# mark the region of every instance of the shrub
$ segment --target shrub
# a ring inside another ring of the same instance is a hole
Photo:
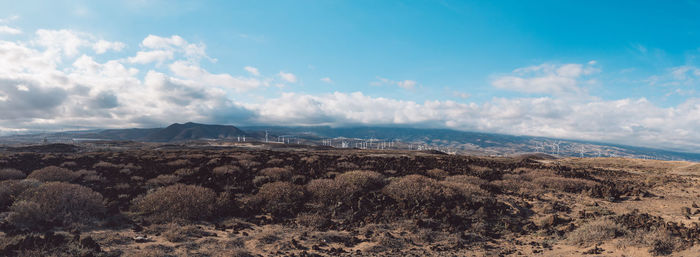
[[[314,179],[309,182],[305,187],[307,191],[311,193],[314,199],[319,202],[331,205],[336,203],[341,197],[341,188],[335,180],[331,179]]]
[[[431,169],[427,171],[426,170],[426,175],[429,177],[437,179],[442,179],[450,175],[449,174],[449,173],[441,169],[435,168],[436,169]]]
[[[192,168],[180,168],[174,172],[175,174],[181,177],[183,177],[195,174],[197,171],[196,169]]]
[[[160,188],[140,198],[134,199],[132,209],[140,214],[145,215],[148,220],[158,223],[173,221],[179,219],[194,221],[209,218],[214,211],[217,195],[211,189],[193,185],[176,184],[169,186]]]
[[[296,224],[301,226],[314,228],[317,229],[323,229],[327,228],[333,224],[330,219],[324,216],[319,214],[307,213],[303,213],[296,216]]]
[[[3,210],[11,205],[20,194],[29,189],[35,188],[39,186],[40,182],[36,180],[30,179],[26,179],[24,180],[14,180],[0,181],[0,210]]]
[[[186,159],[179,159],[177,160],[171,161],[167,163],[168,166],[175,167],[179,167],[190,166],[191,164],[192,163],[188,160]]]
[[[95,169],[108,170],[118,170],[124,167],[121,165],[114,164],[109,162],[101,161],[99,161],[99,162],[93,165],[94,170]]]
[[[343,195],[348,196],[370,190],[375,190],[381,188],[384,184],[384,176],[378,173],[373,171],[361,170],[356,170],[343,173],[335,177],[335,180],[343,190]]]
[[[20,226],[32,228],[37,228],[43,225],[57,225],[70,226],[74,224],[86,224],[94,220],[95,216],[103,213],[105,209],[102,195],[84,186],[60,182],[50,182],[28,190],[21,194],[18,199],[10,208],[11,212],[8,218],[10,222]]]
[[[575,230],[571,232],[566,236],[569,243],[581,246],[588,246],[603,242],[626,234],[628,231],[611,219],[605,218],[601,218],[584,224]]]
[[[57,181],[68,182],[73,181],[79,177],[79,174],[67,169],[54,166],[48,166],[34,171],[26,178],[31,179],[35,179],[41,181]]]
[[[458,193],[454,190],[443,185],[433,179],[420,175],[412,174],[393,181],[383,189],[384,193],[396,201],[406,203],[410,205],[428,203],[437,203],[443,200],[452,198]]]
[[[272,167],[270,168],[266,168],[261,170],[260,173],[261,175],[270,177],[271,179],[276,181],[289,179],[291,177],[292,173],[291,168],[287,167]]]
[[[488,192],[480,188],[479,184],[476,184],[472,182],[481,183],[485,183],[484,180],[471,176],[463,175],[458,175],[446,178],[445,180],[440,182],[443,185],[454,190],[466,199],[470,200],[474,200],[475,197],[480,197],[488,195]]]
[[[584,179],[547,176],[548,177],[538,177],[532,180],[532,182],[542,188],[548,188],[560,191],[571,193],[578,193],[582,191],[587,190],[594,187],[598,184],[597,182]]]
[[[190,225],[181,225],[173,223],[170,223],[162,234],[168,241],[173,242],[181,242],[193,237],[196,238],[200,238],[211,234],[196,226]]]
[[[254,186],[259,187],[270,182],[272,182],[272,180],[270,177],[266,176],[255,176],[252,181],[254,185]]]
[[[356,170],[343,173],[338,175],[333,179],[316,179],[311,181],[306,185],[306,189],[314,196],[314,199],[322,203],[329,204],[334,204],[341,201],[348,202],[352,201],[361,195],[381,188],[384,184],[384,176],[376,172],[363,170]]]
[[[181,178],[175,175],[171,175],[167,174],[169,175],[160,175],[155,178],[150,179],[146,181],[147,184],[153,186],[158,186],[171,185],[177,183],[180,179]]]
[[[25,173],[19,170],[10,168],[3,168],[5,169],[0,169],[0,180],[10,180],[23,179],[27,176],[26,175]]]
[[[283,216],[295,213],[301,206],[305,197],[304,187],[287,182],[281,182],[275,182],[264,184],[255,196],[263,203],[263,210],[278,216]]]

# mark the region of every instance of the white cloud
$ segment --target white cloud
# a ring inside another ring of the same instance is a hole
[[[170,37],[163,37],[152,35],[148,35],[141,43],[142,48],[163,50],[175,53],[181,53],[188,61],[197,62],[202,58],[207,59],[213,62],[217,60],[206,55],[206,46],[202,43],[195,44],[187,42],[187,41],[178,35],[174,35]]]
[[[329,77],[323,77],[325,78],[321,78],[320,81],[327,83],[333,83],[332,79]]]
[[[15,35],[20,34],[23,32],[19,29],[14,28],[4,25],[0,25],[0,34],[8,34]]]
[[[92,47],[97,54],[102,54],[110,50],[116,51],[118,52],[122,50],[125,46],[125,44],[121,42],[112,42],[104,40],[100,40],[96,42],[95,42]]]
[[[411,80],[396,81],[381,77],[377,77],[377,81],[370,82],[370,85],[374,86],[391,85],[395,85],[404,89],[409,90],[413,90],[418,83],[417,81]]]
[[[400,81],[396,82],[397,85],[402,88],[407,89],[413,89],[417,83],[416,81],[410,80],[403,80],[405,81]]]
[[[254,67],[248,66],[244,67],[244,69],[252,75],[256,76],[260,76],[260,73],[258,69]]]
[[[194,81],[199,84],[206,86],[218,86],[236,90],[237,92],[245,91],[262,86],[263,84],[260,80],[252,78],[238,77],[234,77],[228,74],[212,74],[197,66],[187,64],[186,62],[178,61],[170,65],[170,70],[177,76]]]
[[[297,82],[297,78],[294,74],[285,72],[284,71],[280,71],[278,74],[278,75],[283,81],[291,83],[295,83]]]
[[[17,15],[11,15],[13,16],[9,16],[5,18],[0,18],[0,23],[8,23],[19,19],[21,17]]]
[[[174,58],[174,52],[167,50],[152,50],[150,51],[141,51],[137,52],[136,56],[130,57],[128,59],[129,62],[134,63],[143,64],[154,63],[161,64],[165,62]]]
[[[526,93],[556,95],[576,95],[583,94],[585,90],[580,85],[584,76],[590,75],[599,71],[595,66],[596,62],[592,61],[584,65],[580,64],[566,64],[562,65],[544,64],[536,66],[532,66],[516,69],[511,74],[498,76],[492,80],[492,85],[497,88],[513,91]]]

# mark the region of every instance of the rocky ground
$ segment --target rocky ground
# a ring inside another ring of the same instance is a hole
[[[207,149],[168,146],[162,149],[52,153],[40,152],[7,152],[0,155],[0,255],[5,256],[584,256],[700,256],[700,211],[699,164],[694,163],[608,158],[549,158],[545,156],[526,156],[499,158],[446,155],[438,152],[418,152],[279,148],[273,150],[231,147]]]

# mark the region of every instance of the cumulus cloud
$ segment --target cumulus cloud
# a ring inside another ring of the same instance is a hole
[[[332,79],[329,77],[325,77],[323,78],[322,78],[319,80],[325,83],[333,83]]]
[[[256,76],[260,76],[260,73],[258,69],[254,67],[248,66],[244,67],[244,69],[252,75]]]
[[[259,87],[264,84],[259,80],[254,78],[234,77],[228,74],[213,74],[195,65],[190,65],[182,61],[178,61],[170,65],[170,70],[177,76],[194,81],[195,82],[203,85],[218,86],[233,89],[240,92]]]
[[[21,34],[22,32],[20,29],[14,28],[4,25],[0,25],[0,34],[9,34],[14,35]]]
[[[294,74],[285,72],[284,71],[280,71],[278,74],[278,75],[283,81],[291,83],[295,83],[297,82],[297,78]]]
[[[512,73],[495,77],[492,82],[492,85],[501,89],[525,93],[556,95],[575,95],[584,93],[585,89],[581,88],[581,80],[585,76],[598,72],[598,70],[595,66],[595,61],[591,61],[586,64],[567,64],[561,65],[545,64],[515,69]]]
[[[112,42],[104,40],[100,40],[94,43],[92,47],[97,54],[102,54],[110,50],[117,51],[117,52],[122,50],[125,46],[125,44],[121,42]]]

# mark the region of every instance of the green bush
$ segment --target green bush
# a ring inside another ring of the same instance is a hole
[[[29,179],[34,179],[45,182],[49,181],[53,181],[70,182],[76,180],[80,175],[68,169],[55,166],[49,166],[34,171],[26,177]]]
[[[48,182],[37,187],[27,190],[20,195],[10,208],[11,212],[7,220],[18,226],[32,228],[40,228],[47,225],[71,226],[75,224],[87,224],[94,220],[99,215],[104,213],[105,209],[102,195],[84,186],[61,182]]]
[[[23,179],[27,176],[26,175],[25,173],[19,170],[10,168],[3,168],[5,169],[0,169],[0,180],[12,180]]]
[[[217,196],[214,191],[208,188],[192,185],[176,184],[169,186],[160,188],[139,198],[133,200],[132,205],[133,210],[143,215],[149,220],[156,223],[171,222],[179,219],[193,221],[207,219],[214,213],[217,199]]]

